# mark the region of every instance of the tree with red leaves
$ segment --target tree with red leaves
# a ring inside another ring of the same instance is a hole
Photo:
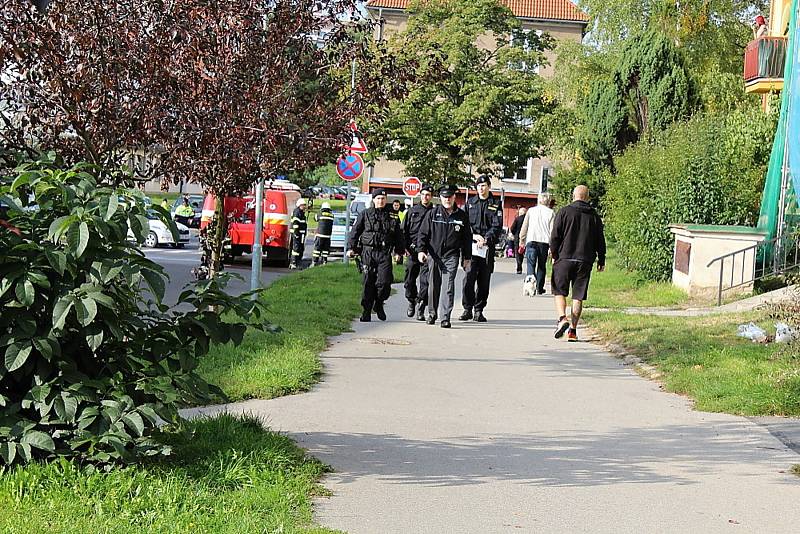
[[[401,71],[388,56],[377,49],[372,39],[372,27],[367,21],[341,17],[340,13],[354,13],[355,4],[348,0],[280,0],[273,2],[231,0],[176,2],[166,14],[173,21],[175,47],[170,62],[170,89],[180,94],[166,146],[168,156],[163,161],[172,178],[187,177],[202,184],[218,198],[250,190],[260,174],[269,176],[305,169],[336,160],[350,133],[349,122],[357,116],[379,117],[389,98],[403,91]],[[212,272],[219,267],[221,244],[225,231],[220,202],[217,205],[217,232]],[[351,65],[354,60],[359,66],[355,87],[351,89]]]
[[[160,175],[174,182],[183,179],[200,183],[219,199],[250,190],[260,176],[301,170],[335,160],[348,138],[350,120],[361,116],[378,123],[389,100],[403,93],[408,70],[400,67],[372,41],[372,24],[358,17],[354,0],[117,0],[99,4],[86,0],[53,3],[45,15],[35,10],[27,0],[10,0],[0,14],[0,103],[3,107],[1,137],[4,147],[30,153],[53,149],[68,163],[87,160],[111,171],[118,169],[136,148],[158,149]],[[213,273],[219,269],[225,226],[218,205],[218,234],[214,240]],[[351,63],[357,62],[359,75],[351,89]]]
[[[162,3],[145,0],[134,0],[100,3],[89,0],[73,0],[53,3],[46,13],[37,10],[29,0],[7,0],[0,9],[0,141],[2,148],[34,158],[38,152],[55,151],[67,166],[83,161],[93,163],[118,180],[126,178],[117,172],[128,160],[132,150],[155,145],[160,140],[164,106],[167,97],[164,85],[165,61],[171,49],[166,19],[161,17]]]

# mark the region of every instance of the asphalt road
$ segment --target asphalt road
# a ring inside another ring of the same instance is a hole
[[[169,277],[165,297],[165,303],[174,304],[184,287],[195,280],[190,270],[200,265],[201,253],[199,249],[199,241],[196,235],[192,235],[190,243],[184,249],[176,249],[166,246],[150,249],[143,249],[147,258],[152,260],[164,267]],[[229,294],[238,295],[250,290],[251,255],[245,255],[236,259],[235,264],[225,264],[225,271],[239,275],[242,279],[234,278],[229,285]],[[264,265],[262,269],[262,285],[268,285],[274,280],[291,272],[286,268],[269,265]],[[308,239],[306,243],[306,250],[304,255],[305,265],[308,265],[313,249],[313,239]]]

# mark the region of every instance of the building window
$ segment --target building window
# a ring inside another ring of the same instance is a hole
[[[523,182],[529,182],[529,170],[531,162],[530,159],[520,160],[520,167],[504,167],[503,178],[504,181]]]
[[[539,74],[539,65],[522,61],[524,62],[509,63],[509,68],[530,72],[535,74]],[[523,35],[527,36],[531,31],[535,31],[536,35],[542,36],[542,30],[536,30],[524,29],[520,31]],[[526,38],[523,44],[523,49],[526,54],[531,52],[528,40]],[[509,39],[510,46],[515,46],[515,35],[512,33]]]
[[[551,169],[545,166],[544,165],[541,169],[540,191],[543,192],[547,191],[549,183],[549,179],[551,175]]]

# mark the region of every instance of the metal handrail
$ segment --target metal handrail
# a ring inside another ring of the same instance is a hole
[[[800,266],[799,256],[800,250],[800,241],[796,235],[787,235],[758,243],[739,250],[722,255],[709,261],[705,268],[709,268],[715,263],[719,262],[719,282],[717,294],[717,306],[721,305],[723,292],[751,284],[768,276],[776,276]],[[725,283],[725,261],[730,258],[730,281],[726,287]],[[753,262],[752,277],[746,276],[749,252],[753,252],[749,260]],[[742,258],[739,281],[735,278],[737,257]],[[790,249],[789,244],[794,250],[793,260],[789,263],[789,256],[786,252]],[[760,248],[762,253],[758,254]]]

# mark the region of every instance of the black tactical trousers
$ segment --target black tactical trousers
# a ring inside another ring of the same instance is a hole
[[[392,257],[391,253],[376,249],[364,248],[361,253],[363,269],[363,290],[361,303],[364,310],[371,310],[376,302],[383,303],[390,296],[393,279],[392,264]]]
[[[465,310],[483,311],[488,301],[491,275],[493,270],[493,257],[488,258],[482,258],[478,256],[473,256],[470,267],[464,278],[464,283],[462,295],[462,305]],[[490,249],[489,254],[493,251]]]
[[[302,262],[304,252],[305,248],[305,240],[306,234],[302,232],[301,234],[292,236],[292,247],[290,263],[295,266],[299,267]]]
[[[315,238],[313,254],[312,253],[314,265],[318,265],[323,263],[327,263],[329,255],[331,238],[316,236]]]
[[[455,288],[455,284],[460,254],[456,252],[443,257],[439,257],[432,254],[428,257],[429,274],[428,303],[429,314],[440,318],[449,320],[454,306]],[[443,280],[446,284],[446,295],[442,303],[441,310],[439,314],[439,304]]]
[[[404,282],[405,292],[405,296],[409,303],[426,305],[428,300],[429,270],[428,263],[419,263],[418,254],[414,252],[407,257]],[[416,281],[419,280],[419,289]]]

